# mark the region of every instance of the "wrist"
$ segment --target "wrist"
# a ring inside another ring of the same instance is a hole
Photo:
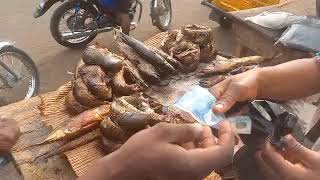
[[[121,180],[125,180],[130,179],[135,180],[140,178],[140,172],[138,168],[137,170],[135,165],[131,163],[130,157],[126,156],[126,154],[121,152],[121,150],[119,150],[109,155],[111,156],[106,158],[102,159],[102,164],[106,166],[104,166],[106,177],[105,175],[104,179]]]
[[[130,160],[128,156],[128,159],[125,154],[120,152],[119,150],[116,151],[106,156],[101,159],[89,169],[88,170],[85,174],[81,176],[78,180],[86,179],[105,180],[128,180],[126,179],[138,180],[141,176],[140,177],[141,174],[136,170],[138,170],[135,166],[131,166]]]
[[[262,99],[266,98],[264,91],[265,89],[265,84],[266,80],[265,80],[268,75],[267,75],[270,70],[270,68],[268,67],[263,67],[261,68],[257,68],[256,71],[256,89],[257,87],[256,99]]]

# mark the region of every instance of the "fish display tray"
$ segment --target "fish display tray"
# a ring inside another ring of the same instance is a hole
[[[55,129],[66,123],[70,119],[70,115],[67,113],[66,108],[64,104],[64,99],[67,94],[72,88],[71,82],[69,82],[62,86],[54,93],[45,96],[41,96],[41,104],[39,107],[42,116],[46,116],[46,124],[54,129]],[[93,141],[64,153],[69,161],[72,168],[76,174],[78,176],[82,175],[85,171],[97,161],[105,155],[103,152],[101,145],[100,140],[95,140]],[[178,97],[182,95],[184,91],[188,89],[191,85],[199,83],[199,79],[195,76],[196,72],[186,75],[182,77],[176,77],[173,81],[172,79],[168,86],[159,87],[153,86],[147,90],[146,94],[153,98],[154,98],[167,105],[171,103]],[[155,48],[160,48],[162,42],[167,33],[168,32],[163,32],[157,34],[144,42],[148,46]],[[219,175],[213,172],[212,174],[205,179],[207,180],[220,180],[221,178]]]

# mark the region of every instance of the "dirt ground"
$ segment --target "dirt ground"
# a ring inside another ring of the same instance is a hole
[[[60,3],[53,7],[43,16],[35,20],[32,15],[35,8],[39,1],[40,0],[30,0],[26,1],[16,0],[2,2],[2,6],[0,6],[0,39],[11,40],[16,42],[16,46],[24,50],[33,58],[36,63],[40,73],[40,78],[41,82],[40,93],[43,93],[53,91],[58,87],[72,78],[68,71],[72,72],[81,54],[81,50],[68,49],[55,42],[50,33],[49,28],[51,15]],[[217,27],[217,24],[208,20],[209,8],[205,7],[200,4],[200,0],[172,0],[173,14],[172,28],[178,28],[184,24],[193,23],[204,24],[213,27]],[[150,10],[149,7],[150,0],[143,0],[144,10],[141,23],[135,31],[131,35],[140,40],[144,40],[160,31],[156,27],[152,26],[151,19],[149,15]],[[112,33],[102,33],[94,40],[110,48],[112,45]],[[229,44],[233,44],[230,36],[221,36],[219,32],[214,41],[221,42],[221,49],[229,49]]]

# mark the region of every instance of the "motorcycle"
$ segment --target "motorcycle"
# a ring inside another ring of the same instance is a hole
[[[66,0],[43,0],[37,7],[33,15],[36,19],[37,18],[43,15],[55,4],[59,1],[63,2],[54,12],[50,21],[50,30],[53,37],[58,43],[66,47],[73,48],[82,48],[92,41],[99,33],[112,31],[114,28],[119,26],[118,19],[113,11],[108,8],[105,8],[100,0],[68,0],[64,2]],[[151,11],[150,15],[152,20],[153,25],[157,27],[162,31],[168,30],[172,19],[172,15],[171,0],[151,0],[150,5]],[[135,29],[140,21],[142,14],[143,6],[140,0],[131,0],[131,5],[129,9],[129,15],[131,23],[130,30]],[[116,3],[117,0],[108,0]]]
[[[30,98],[38,93],[40,83],[38,71],[35,64],[28,54],[14,46],[14,42],[6,41],[0,41],[0,106],[7,105],[21,100]]]

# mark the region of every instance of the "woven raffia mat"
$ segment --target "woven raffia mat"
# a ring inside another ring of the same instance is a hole
[[[70,116],[67,112],[64,103],[64,99],[67,94],[72,88],[71,82],[69,82],[62,86],[56,91],[52,93],[45,96],[41,96],[41,104],[39,108],[41,112],[41,115],[46,116],[45,121],[46,124],[54,129],[56,129],[70,120]],[[95,140],[87,144],[72,150],[68,151],[64,153],[66,156],[76,174],[76,175],[80,176],[84,172],[98,160],[104,156],[104,154],[102,150],[101,145],[99,140]],[[163,32],[164,33],[159,33],[144,42],[147,45],[156,48],[160,48],[160,45],[164,38],[167,33]],[[217,174],[213,173],[205,179],[207,180],[219,180],[222,178]],[[156,93],[150,93],[152,97],[158,98]]]

